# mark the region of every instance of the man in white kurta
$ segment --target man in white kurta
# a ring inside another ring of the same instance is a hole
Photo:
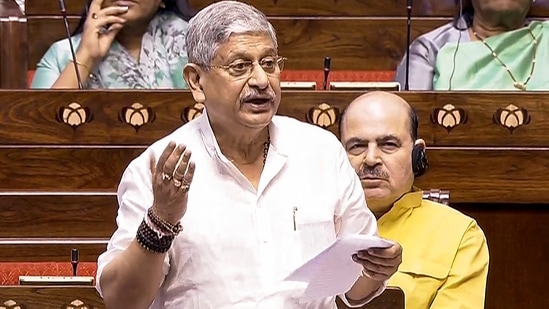
[[[310,308],[327,309],[336,308],[332,297],[308,303],[299,301],[305,286],[298,284],[293,285],[281,282],[290,272],[327,247],[338,237],[347,234],[377,235],[377,222],[365,203],[362,187],[339,141],[331,132],[287,117],[275,116],[270,126],[271,146],[258,189],[254,189],[235,167],[220,151],[208,122],[208,115],[204,114],[153,145],[129,165],[122,178],[118,192],[120,207],[117,220],[118,228],[109,244],[107,252],[99,257],[97,279],[101,276],[102,269],[115,255],[125,249],[133,239],[144,214],[153,202],[149,164],[150,151],[158,157],[170,140],[183,141],[192,152],[196,167],[192,188],[189,194],[188,209],[182,221],[183,231],[175,240],[165,259],[164,281],[152,308],[274,308],[295,309]],[[294,231],[294,208],[296,227]]]

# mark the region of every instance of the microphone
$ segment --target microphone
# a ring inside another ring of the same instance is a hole
[[[73,272],[73,276],[77,276],[77,269],[79,257],[79,253],[78,249],[72,249],[71,252],[71,263]]]
[[[411,33],[411,20],[412,4],[412,0],[407,0],[407,38],[406,45],[407,43],[406,52],[406,71],[404,90],[408,91],[409,89],[409,79],[410,59],[410,55]]]
[[[72,43],[70,31],[68,23],[67,13],[66,9],[65,2],[64,0],[59,0],[60,11],[63,20],[67,38],[68,38],[69,45],[75,71],[79,89],[83,89],[83,86],[78,66],[75,53],[74,47]]]
[[[327,90],[328,76],[330,72],[331,60],[331,58],[329,57],[325,57],[324,62],[324,75],[323,86],[323,90]]]

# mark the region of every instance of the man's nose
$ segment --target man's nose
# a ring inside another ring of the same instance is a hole
[[[269,85],[269,81],[268,77],[266,73],[263,69],[258,63],[254,63],[252,70],[251,75],[247,83],[251,86],[256,87],[260,89],[266,89]]]
[[[365,151],[363,159],[363,164],[367,165],[368,166],[376,166],[376,165],[381,163],[380,157],[379,154],[379,149],[376,147],[368,147]]]

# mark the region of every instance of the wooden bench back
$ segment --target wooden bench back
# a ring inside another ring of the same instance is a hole
[[[349,0],[343,1],[295,0],[249,0],[244,2],[252,4],[264,12],[270,19],[278,32],[280,54],[288,57],[287,70],[322,70],[324,57],[328,56],[332,57],[332,70],[364,70],[381,71],[394,70],[402,58],[406,47],[406,0]],[[26,12],[28,19],[29,69],[33,69],[47,49],[53,42],[66,37],[57,2],[29,1],[26,5]],[[412,39],[449,21],[456,12],[455,0],[414,0],[412,31]],[[75,28],[83,8],[83,0],[67,0],[67,8],[69,15],[71,29]],[[539,1],[532,8],[531,16],[547,16],[549,12],[549,4]],[[212,2],[211,0],[190,0],[191,5],[198,10]]]

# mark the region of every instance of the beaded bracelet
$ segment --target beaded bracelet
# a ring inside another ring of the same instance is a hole
[[[147,215],[152,223],[159,228],[164,230],[173,235],[178,235],[183,229],[183,228],[180,222],[174,225],[159,217],[154,211],[153,207],[150,207],[147,212]]]
[[[173,236],[173,234],[171,233],[167,233],[167,232],[162,230],[162,229],[152,222],[148,215],[145,215],[143,219],[148,227],[150,228],[157,234],[158,238],[162,238],[168,236]]]
[[[163,253],[167,252],[170,248],[172,244],[175,237],[174,235],[170,235],[159,237],[155,231],[143,220],[138,228],[136,238],[139,244],[144,248],[149,251],[156,253]]]

